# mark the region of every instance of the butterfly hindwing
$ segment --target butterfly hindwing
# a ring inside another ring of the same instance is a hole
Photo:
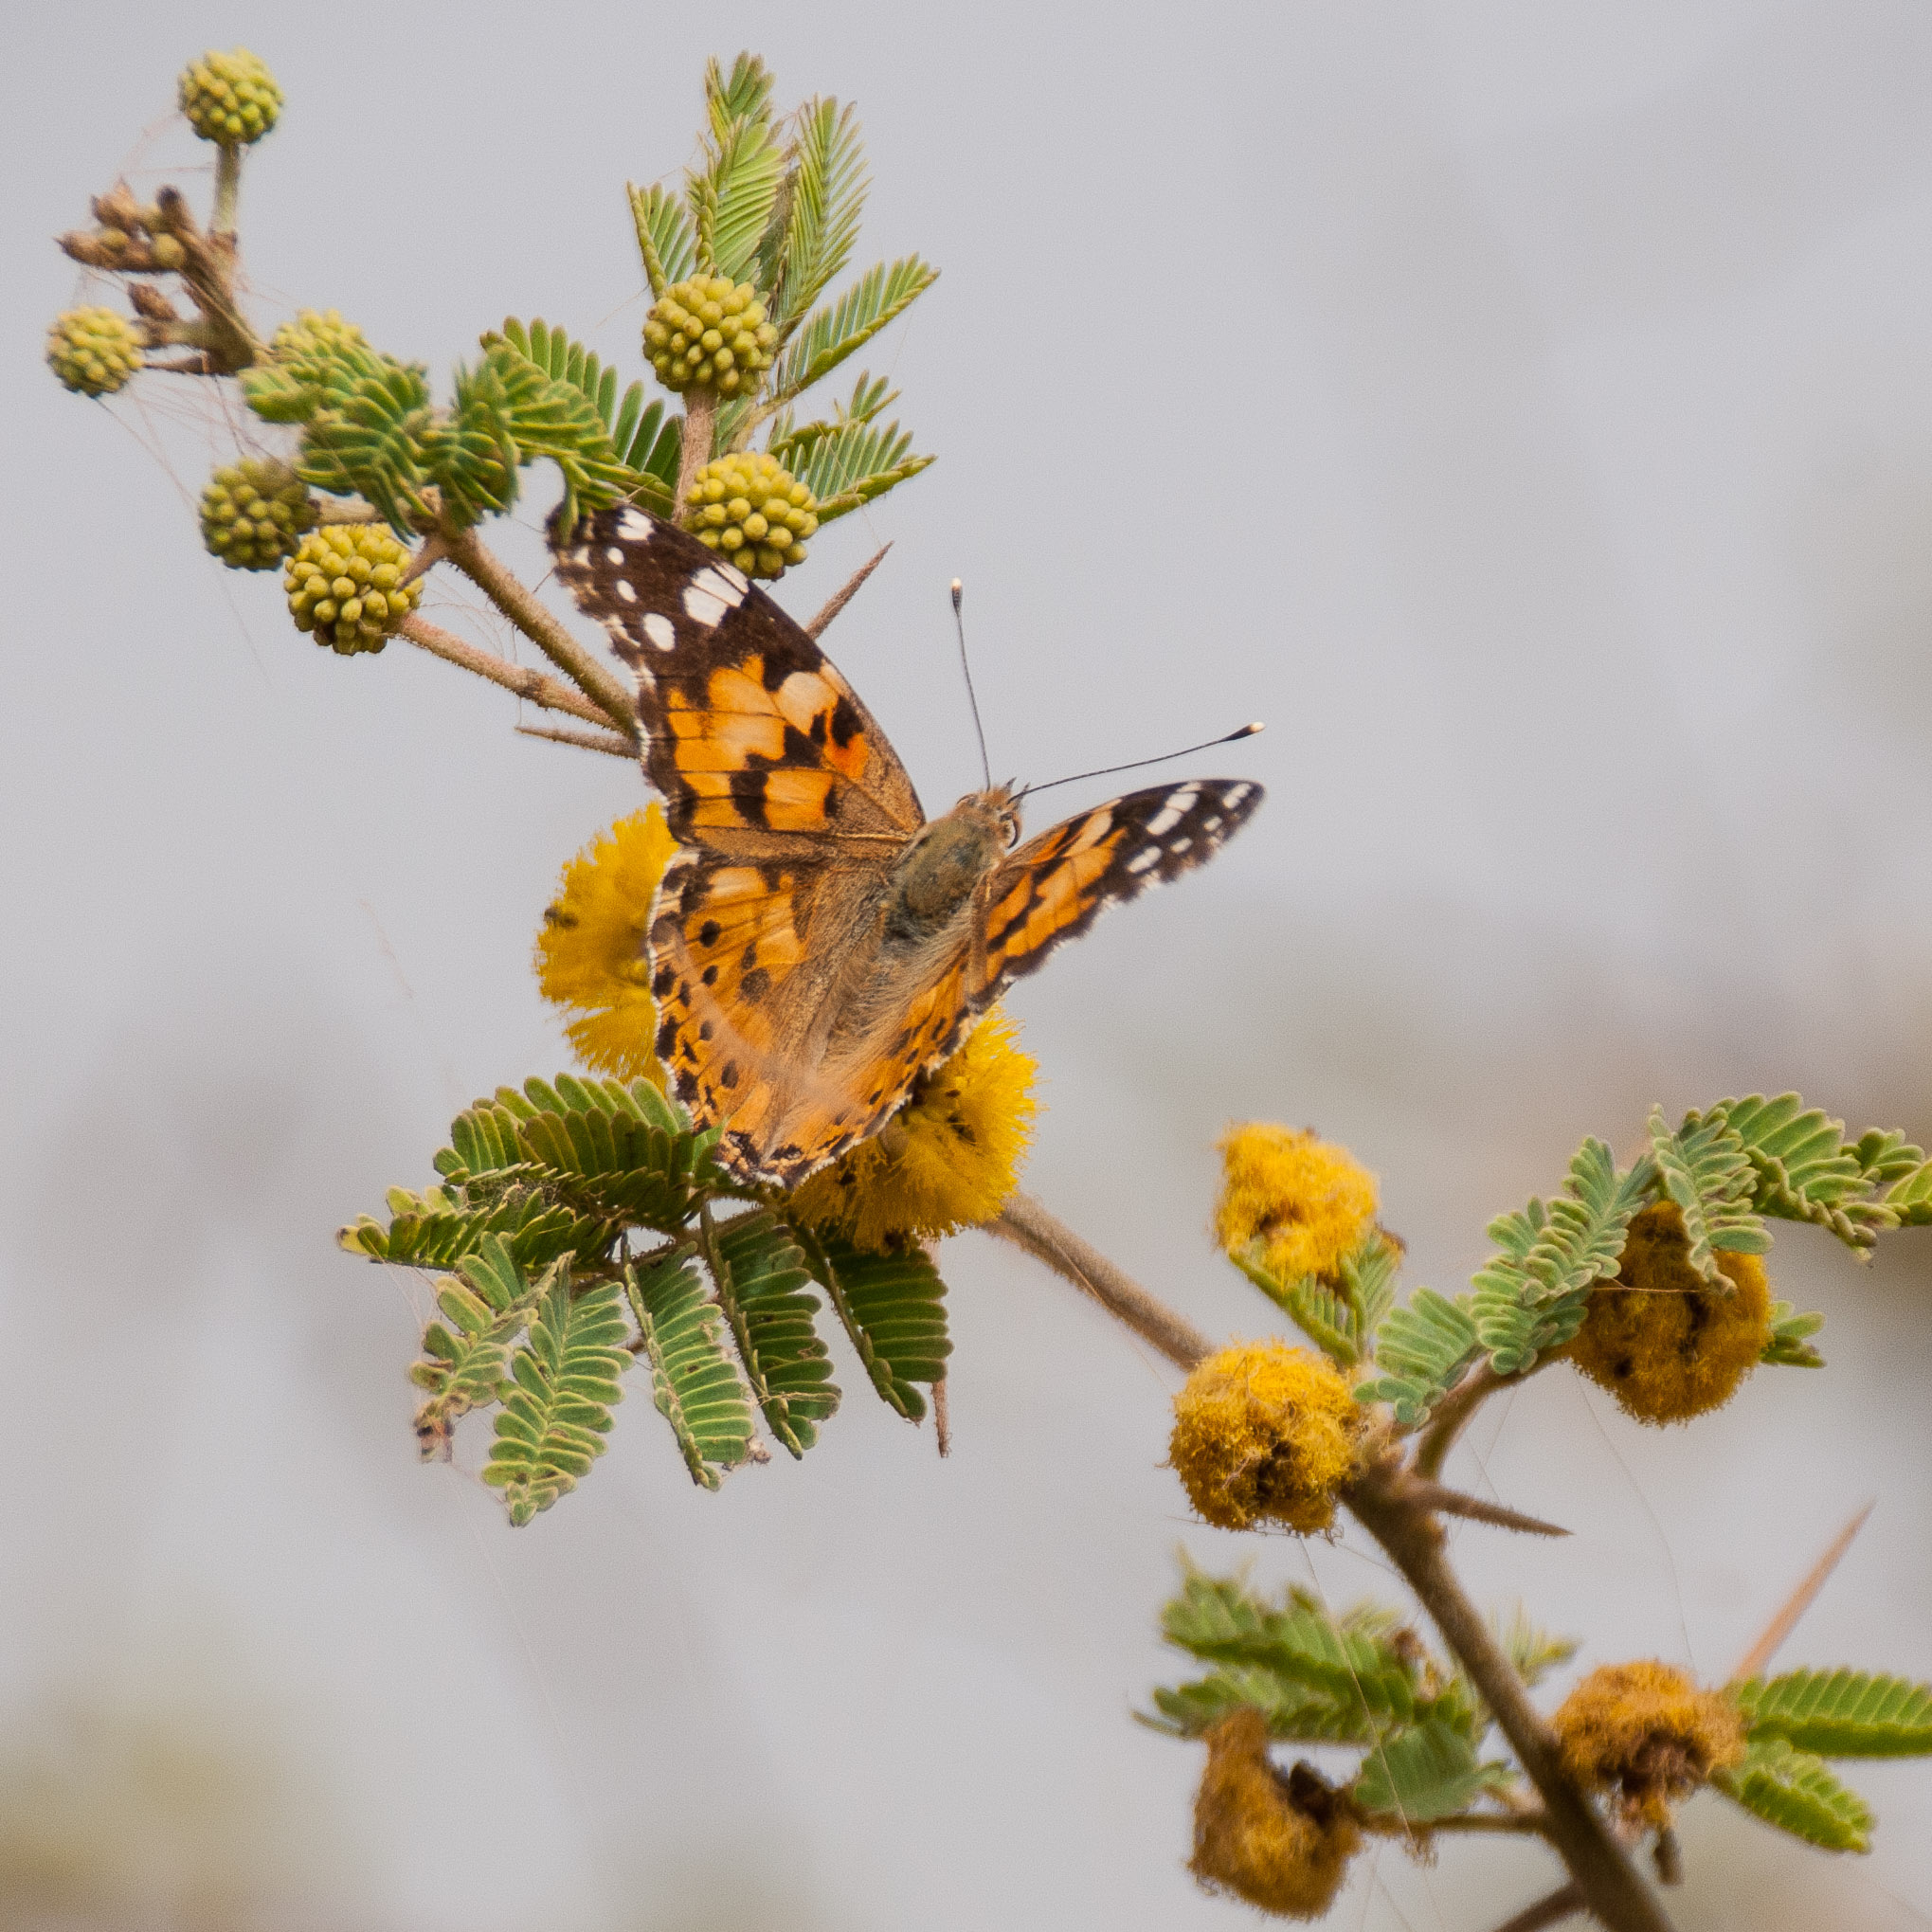
[[[1249,780],[1190,780],[1126,795],[1061,822],[1020,847],[994,875],[985,931],[986,977],[976,1004],[991,1002],[1009,981],[1036,969],[1057,945],[1085,931],[1103,908],[1123,902],[1201,863],[1253,814],[1265,794]]]
[[[686,533],[628,507],[587,516],[557,552],[557,571],[583,610],[602,624],[637,677],[637,708],[647,740],[646,767],[664,799],[673,836],[743,858],[798,851],[802,840],[912,834],[924,822],[916,793],[892,748],[851,687],[801,626],[737,570]]]

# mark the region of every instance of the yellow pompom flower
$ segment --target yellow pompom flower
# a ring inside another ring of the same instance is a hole
[[[288,607],[296,627],[340,655],[377,654],[385,648],[389,632],[414,608],[422,594],[422,580],[403,583],[411,559],[408,550],[384,524],[334,524],[302,535],[284,568],[283,580]]]
[[[1223,1158],[1223,1185],[1213,1226],[1217,1242],[1232,1256],[1258,1264],[1285,1281],[1307,1275],[1331,1275],[1344,1258],[1355,1251],[1373,1225],[1378,1204],[1376,1180],[1343,1147],[1276,1124],[1253,1122],[1231,1127],[1218,1144]]]
[[[1305,1761],[1283,1775],[1269,1759],[1267,1722],[1259,1710],[1242,1707],[1232,1712],[1204,1734],[1209,1759],[1196,1797],[1194,1852],[1188,1868],[1205,1889],[1227,1891],[1270,1913],[1297,1920],[1318,1920],[1328,1910],[1343,1883],[1348,1863],[1362,1844],[1362,1833],[1345,1796],[1334,1790]]]
[[[1578,1685],[1551,1719],[1566,1769],[1585,1788],[1611,1795],[1626,1820],[1662,1830],[1670,1823],[1670,1809],[1706,1781],[1712,1771],[1739,1762],[1745,1754],[1745,1723],[1736,1707],[1722,1692],[1702,1690],[1687,1673],[1652,1659],[1598,1668]]]
[[[1728,1293],[1708,1285],[1691,1265],[1681,1209],[1665,1201],[1642,1210],[1630,1224],[1616,1283],[1602,1283],[1590,1294],[1583,1325],[1564,1351],[1579,1370],[1610,1391],[1626,1413],[1648,1425],[1683,1421],[1726,1403],[1758,1363],[1772,1335],[1771,1294],[1762,1263],[1758,1256],[1716,1250],[1718,1268],[1732,1287]]]
[[[1038,1109],[1032,1089],[1038,1063],[1018,1048],[1019,1025],[996,1007],[982,1019],[960,1050],[918,1080],[907,1104],[880,1133],[861,1142],[793,1190],[792,1209],[808,1225],[844,1236],[859,1247],[877,1252],[909,1240],[947,1236],[994,1218],[1014,1191]]]
[[[61,384],[71,391],[96,398],[119,390],[143,365],[143,349],[135,326],[111,309],[91,305],[62,313],[48,330],[46,359]]]
[[[1197,1366],[1174,1400],[1175,1417],[1169,1458],[1199,1514],[1217,1526],[1244,1530],[1262,1521],[1279,1522],[1300,1534],[1320,1533],[1332,1522],[1336,1490],[1352,1473],[1364,1411],[1354,1399],[1349,1384],[1325,1355],[1274,1341],[1229,1346]]]
[[[657,803],[618,822],[568,862],[535,945],[535,962],[540,993],[551,1003],[576,1015],[565,1027],[574,1051],[593,1071],[625,1079],[643,1077],[662,1089],[665,1075],[654,1054],[656,1021],[646,942],[655,894],[677,844],[669,833],[661,805]]]

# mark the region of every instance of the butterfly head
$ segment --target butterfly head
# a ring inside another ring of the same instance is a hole
[[[1021,793],[1016,780],[961,797],[948,817],[948,821],[970,825],[996,842],[1000,850],[1010,850],[1019,840],[1022,823],[1018,803]]]

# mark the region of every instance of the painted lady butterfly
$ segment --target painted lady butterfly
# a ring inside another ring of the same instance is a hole
[[[557,547],[557,573],[636,674],[648,778],[665,799],[670,829],[680,844],[657,894],[648,942],[660,1022],[656,1048],[696,1123],[727,1125],[718,1154],[736,1174],[791,1184],[888,1122],[921,1071],[952,1052],[982,1011],[1107,907],[1200,864],[1256,809],[1263,790],[1250,781],[1193,780],[1134,792],[1070,819],[1016,849],[1020,824],[1014,787],[992,785],[929,823],[899,759],[863,705],[803,627],[691,535],[631,508],[616,508],[588,516]]]

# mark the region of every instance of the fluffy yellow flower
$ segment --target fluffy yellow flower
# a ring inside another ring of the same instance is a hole
[[[1349,1861],[1363,1841],[1347,1799],[1303,1761],[1283,1775],[1267,1756],[1267,1722],[1258,1710],[1244,1707],[1232,1712],[1205,1734],[1209,1756],[1195,1806],[1195,1847],[1189,1869],[1205,1889],[1229,1891],[1272,1914],[1302,1920],[1319,1919],[1327,1911],[1341,1887]]]
[[[1229,1255],[1257,1261],[1284,1281],[1309,1274],[1332,1275],[1342,1260],[1358,1247],[1373,1223],[1378,1205],[1376,1181],[1344,1147],[1270,1122],[1233,1126],[1218,1144],[1224,1163],[1223,1187],[1213,1225],[1217,1241]]]
[[[1332,1521],[1336,1490],[1353,1472],[1356,1439],[1365,1417],[1347,1382],[1325,1355],[1275,1342],[1230,1346],[1196,1367],[1174,1402],[1176,1419],[1170,1441],[1170,1459],[1199,1514],[1217,1526],[1244,1530],[1258,1521],[1278,1521],[1302,1535],[1325,1530]]]
[[[1739,1710],[1722,1692],[1701,1690],[1688,1674],[1654,1659],[1599,1668],[1580,1683],[1550,1720],[1567,1769],[1584,1787],[1611,1794],[1625,1818],[1661,1831],[1670,1823],[1670,1809],[1706,1781],[1712,1770],[1740,1762],[1745,1752],[1745,1726]]]
[[[1032,1089],[1038,1062],[1018,1048],[1019,1026],[996,1007],[980,1020],[963,1047],[916,1083],[911,1100],[887,1127],[801,1183],[791,1196],[794,1211],[809,1225],[842,1234],[861,1248],[879,1251],[904,1240],[949,1235],[996,1216],[1014,1190],[1038,1108]]]
[[[543,998],[575,1016],[565,1028],[576,1053],[593,1071],[624,1078],[644,1077],[662,1089],[665,1075],[654,1054],[656,1019],[645,944],[655,894],[676,846],[659,803],[614,823],[568,863],[563,871],[558,897],[547,910],[533,957]]]
[[[1631,1221],[1616,1283],[1602,1283],[1590,1294],[1584,1324],[1565,1351],[1578,1368],[1610,1391],[1626,1413],[1650,1425],[1682,1421],[1725,1403],[1759,1362],[1772,1336],[1771,1298],[1763,1263],[1755,1255],[1717,1251],[1718,1269],[1733,1286],[1728,1294],[1708,1285],[1691,1266],[1681,1209],[1667,1201],[1646,1208]]]

